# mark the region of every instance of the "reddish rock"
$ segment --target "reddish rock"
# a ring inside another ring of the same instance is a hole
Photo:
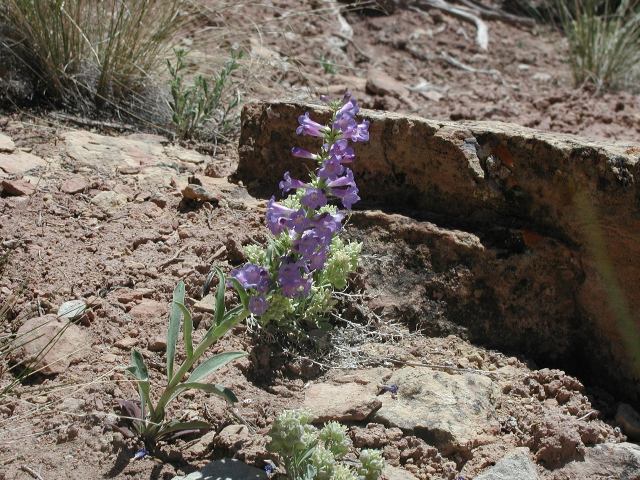
[[[11,154],[0,153],[0,170],[13,175],[21,175],[26,173],[31,170],[38,168],[44,167],[48,164],[43,159],[30,153],[19,151],[17,151]]]
[[[61,186],[61,191],[68,194],[73,194],[80,193],[88,189],[90,185],[86,179],[82,177],[72,177],[64,182]]]
[[[314,422],[339,421],[360,421],[364,420],[381,407],[382,403],[376,396],[375,389],[355,383],[348,383],[337,385],[325,383],[311,385],[306,391],[303,407],[313,415]]]
[[[35,191],[35,186],[29,182],[25,180],[2,180],[1,185],[2,189],[2,193],[7,196],[27,196],[33,194]]]
[[[168,314],[168,304],[150,300],[143,300],[141,303],[133,307],[129,312],[129,314],[134,322],[138,322],[154,320],[156,321],[165,319]]]

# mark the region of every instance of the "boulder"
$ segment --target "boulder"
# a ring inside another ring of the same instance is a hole
[[[539,477],[535,465],[530,457],[530,452],[528,448],[517,448],[510,452],[493,466],[475,477],[475,480],[538,480]]]
[[[626,435],[632,440],[636,441],[640,441],[640,415],[634,408],[627,404],[623,403],[618,406],[615,419],[620,425],[623,432]]]
[[[90,339],[81,328],[65,319],[50,314],[40,317],[32,318],[24,323],[18,330],[14,344],[15,349],[11,355],[12,360],[29,369],[45,375],[53,375],[63,373],[69,366],[72,361],[84,356],[91,347]]]
[[[561,479],[604,479],[627,480],[638,480],[640,476],[640,446],[632,443],[621,443],[615,444],[607,443],[586,449],[584,458],[569,463],[562,468],[554,471],[554,478]]]
[[[634,286],[640,275],[640,188],[635,180],[640,173],[640,145],[629,142],[594,141],[565,134],[547,133],[500,122],[426,120],[417,116],[362,110],[361,115],[370,121],[370,142],[356,145],[357,160],[352,166],[363,201],[355,206],[360,209],[383,205],[386,213],[412,212],[416,219],[429,218],[433,223],[392,215],[386,221],[382,215],[359,222],[362,229],[387,223],[393,236],[401,235],[410,248],[429,246],[433,272],[452,270],[465,273],[465,288],[447,290],[446,279],[426,293],[442,299],[449,319],[466,329],[471,340],[497,349],[519,352],[546,364],[561,364],[569,370],[573,367],[637,407],[640,401],[640,318],[634,312],[640,311],[640,291]],[[307,110],[316,121],[327,121],[328,108],[292,102],[248,103],[243,110],[237,176],[254,195],[268,199],[276,189],[283,172],[290,171],[292,177],[302,178],[313,165],[290,155],[292,145],[314,150],[319,146],[316,138],[296,136],[297,117]],[[476,238],[482,249],[469,249],[467,253],[439,252],[420,237],[423,230],[435,238],[452,225]],[[417,311],[416,317],[428,315]]]
[[[366,419],[374,412],[379,409],[382,404],[372,387],[355,383],[343,383],[338,385],[326,383],[312,384],[306,391],[303,408],[312,414],[315,422],[323,423],[329,421],[362,421]]]
[[[455,374],[418,367],[405,367],[395,371],[387,383],[397,385],[399,391],[395,397],[388,393],[381,396],[382,406],[376,413],[373,420],[390,427],[398,427],[406,433],[414,434],[440,449],[443,454],[468,453],[481,439],[489,437],[498,432],[500,427],[496,417],[494,405],[495,388],[492,380],[485,376],[471,373]]]

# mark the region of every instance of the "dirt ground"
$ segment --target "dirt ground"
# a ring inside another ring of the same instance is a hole
[[[555,369],[541,369],[527,360],[470,344],[459,335],[425,336],[413,321],[377,317],[371,286],[396,281],[394,266],[411,264],[415,254],[410,245],[390,239],[383,226],[353,224],[352,237],[367,240],[354,298],[345,300],[344,321],[336,320],[336,329],[321,352],[281,351],[282,346],[241,325],[214,347],[214,351],[245,350],[250,355],[217,373],[213,380],[233,389],[240,401],[231,408],[218,399],[195,394],[174,405],[172,414],[184,419],[203,418],[211,422],[215,437],[181,439],[162,447],[156,455],[135,461],[131,459],[140,445],[117,429],[118,401],[136,398],[135,386],[124,373],[132,346],[140,349],[150,365],[153,387],[160,387],[164,363],[162,344],[171,292],[180,278],[185,281],[191,307],[202,299],[202,287],[212,264],[228,269],[243,262],[242,245],[265,241],[264,199],[256,199],[226,177],[235,171],[238,154],[235,142],[220,145],[212,156],[175,148],[158,136],[64,125],[48,116],[25,111],[0,116],[0,129],[22,150],[43,159],[47,165],[25,176],[38,187],[33,195],[0,197],[0,254],[8,259],[0,271],[0,300],[18,296],[1,333],[15,332],[26,319],[53,312],[65,301],[82,299],[93,306],[79,324],[85,343],[61,374],[36,378],[0,404],[0,478],[159,478],[166,479],[198,469],[212,459],[232,456],[261,469],[273,457],[265,449],[268,427],[280,410],[308,405],[312,385],[360,385],[385,406],[392,395],[380,388],[406,368],[424,368],[450,375],[474,375],[491,385],[485,399],[492,405],[485,418],[464,422],[476,436],[474,442],[433,447],[416,428],[384,427],[390,421],[367,414],[365,420],[346,419],[355,446],[381,448],[398,478],[469,480],[517,447],[528,447],[541,479],[593,478],[587,466],[597,445],[611,445],[626,440],[614,418],[617,400],[606,392],[585,388],[590,379],[577,379]],[[546,27],[517,27],[492,20],[488,52],[474,46],[474,30],[468,24],[436,11],[399,10],[390,15],[373,15],[354,9],[343,14],[354,33],[350,41],[326,1],[279,1],[220,5],[202,0],[201,10],[182,34],[193,48],[193,61],[207,71],[210,45],[218,51],[238,43],[249,51],[244,70],[245,101],[285,97],[309,98],[350,89],[364,107],[414,113],[428,118],[497,120],[600,139],[640,141],[640,96],[624,92],[596,95],[589,87],[573,88],[561,36]],[[192,174],[219,200],[203,203],[184,202],[181,190]],[[211,315],[196,310],[196,337],[205,333]],[[451,57],[479,71],[469,72],[452,64]],[[95,196],[113,191],[110,202],[96,202]],[[414,401],[401,390],[399,401]],[[640,479],[640,469],[624,478]],[[107,137],[118,137],[103,149]]]

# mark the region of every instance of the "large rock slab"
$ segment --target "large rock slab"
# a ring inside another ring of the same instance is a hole
[[[404,367],[395,372],[387,383],[398,385],[397,397],[388,394],[382,395],[382,406],[374,416],[374,420],[387,426],[400,428],[405,432],[414,434],[440,449],[446,456],[458,452],[467,453],[478,443],[498,432],[500,427],[495,417],[494,398],[497,394],[492,380],[485,376],[471,373],[457,375],[425,368]]]
[[[530,457],[530,452],[528,448],[521,447],[510,452],[492,467],[475,477],[475,480],[538,480],[539,478],[536,468]]]
[[[549,477],[555,480],[594,479],[636,480],[640,479],[640,446],[632,443],[620,443],[618,444],[603,444],[587,449],[583,459],[571,462],[561,469],[553,471],[553,476]]]
[[[72,361],[82,357],[91,347],[91,343],[85,332],[81,328],[65,319],[50,314],[41,317],[37,317],[26,321],[18,330],[14,345],[15,349],[11,355],[13,361],[30,370],[46,375],[51,375],[63,373]]]
[[[364,110],[363,116],[371,121],[369,143],[356,145],[358,157],[353,167],[363,201],[358,207],[383,206],[386,212],[413,212],[416,218],[425,218],[475,234],[487,252],[470,258],[459,257],[462,267],[471,269],[470,296],[450,299],[450,309],[456,312],[455,320],[468,328],[473,339],[496,348],[525,353],[534,359],[588,372],[591,380],[618,389],[616,393],[638,405],[640,400],[640,326],[640,290],[635,287],[640,272],[640,188],[637,179],[640,172],[640,145],[622,142],[597,142],[570,135],[547,133],[500,122],[453,122],[428,120],[420,117]],[[298,115],[307,110],[318,121],[327,120],[327,108],[291,102],[247,104],[243,111],[237,177],[257,196],[271,197],[284,171],[289,170],[293,176],[303,176],[312,165],[290,155],[291,146],[317,149],[317,138],[295,136]],[[530,275],[541,270],[542,276]]]
[[[27,152],[18,151],[10,154],[0,152],[0,169],[6,173],[14,175],[22,175],[32,170],[45,167],[47,164],[45,160],[37,156]]]

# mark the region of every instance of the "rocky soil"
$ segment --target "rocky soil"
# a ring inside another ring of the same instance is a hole
[[[262,467],[274,457],[265,451],[268,427],[281,409],[307,407],[319,422],[334,418],[346,423],[355,446],[383,449],[388,465],[386,479],[640,479],[640,423],[633,397],[617,384],[604,384],[577,367],[575,333],[582,331],[573,282],[585,275],[582,249],[570,239],[572,230],[554,232],[537,210],[514,225],[499,221],[491,232],[474,227],[495,219],[471,202],[488,165],[484,157],[475,175],[472,167],[459,171],[459,190],[444,191],[439,208],[387,208],[375,194],[375,177],[362,170],[358,175],[372,197],[351,218],[349,235],[364,242],[363,264],[330,338],[322,338],[320,352],[286,348],[246,326],[237,327],[214,350],[247,350],[251,355],[217,373],[213,380],[234,389],[240,401],[233,407],[195,393],[171,412],[178,418],[209,420],[214,428],[201,437],[180,439],[162,447],[155,457],[131,460],[140,445],[119,428],[119,400],[136,398],[135,387],[124,373],[132,346],[140,349],[148,362],[153,386],[161,387],[168,305],[176,281],[184,278],[198,338],[210,323],[211,301],[201,290],[212,264],[227,269],[243,262],[242,246],[267,239],[263,222],[266,192],[253,185],[257,173],[236,172],[240,156],[247,162],[249,145],[261,144],[260,131],[245,128],[240,151],[235,142],[218,145],[214,152],[200,153],[150,133],[79,129],[27,111],[0,116],[0,301],[16,298],[1,334],[26,332],[39,325],[43,336],[12,353],[15,361],[32,358],[41,340],[59,335],[60,340],[41,363],[40,375],[18,388],[16,397],[0,400],[0,478],[174,478],[208,467],[218,472],[231,468],[236,478],[266,478]],[[304,98],[351,89],[366,106],[440,119],[439,135],[457,148],[468,138],[457,131],[471,131],[482,145],[481,127],[450,124],[448,120],[503,120],[548,131],[583,134],[586,142],[613,138],[627,145],[640,140],[639,98],[626,92],[595,96],[587,89],[572,89],[555,32],[490,22],[490,51],[478,51],[470,27],[437,11],[422,13],[400,9],[391,15],[343,14],[355,34],[350,41],[334,12],[322,2],[234,4],[218,11],[214,2],[202,2],[202,13],[184,33],[205,69],[206,49],[223,18],[228,28],[223,41],[245,43],[249,50],[247,87],[249,99]],[[638,197],[618,182],[636,174],[638,152],[630,152],[625,161],[595,169],[594,177],[609,179],[599,192],[625,190],[625,199]],[[506,215],[513,212],[497,201],[511,180],[497,178],[497,188],[479,196]],[[272,134],[283,162],[292,125],[274,123]],[[442,51],[471,66],[499,73],[469,73],[442,59]],[[268,183],[282,168],[260,165],[263,152],[253,152],[252,158]],[[629,210],[629,223],[611,224],[612,235],[627,240],[635,218]],[[88,307],[81,315],[66,304],[66,316],[58,318],[62,304],[77,299]],[[337,73],[324,73],[320,58],[334,61]],[[423,180],[447,170],[445,164],[421,173]],[[527,319],[527,334],[511,337]],[[246,17],[256,20],[256,32],[246,28]],[[455,194],[465,191],[468,197],[456,204]],[[503,135],[521,129],[502,125]],[[485,302],[491,290],[500,302]],[[618,250],[613,257],[622,265],[624,254]],[[380,165],[371,145],[372,166]],[[404,181],[418,174],[402,171]],[[554,339],[554,321],[562,328]],[[1,387],[12,379],[3,374]],[[527,139],[517,146],[526,152]],[[366,150],[358,158],[366,165]]]

